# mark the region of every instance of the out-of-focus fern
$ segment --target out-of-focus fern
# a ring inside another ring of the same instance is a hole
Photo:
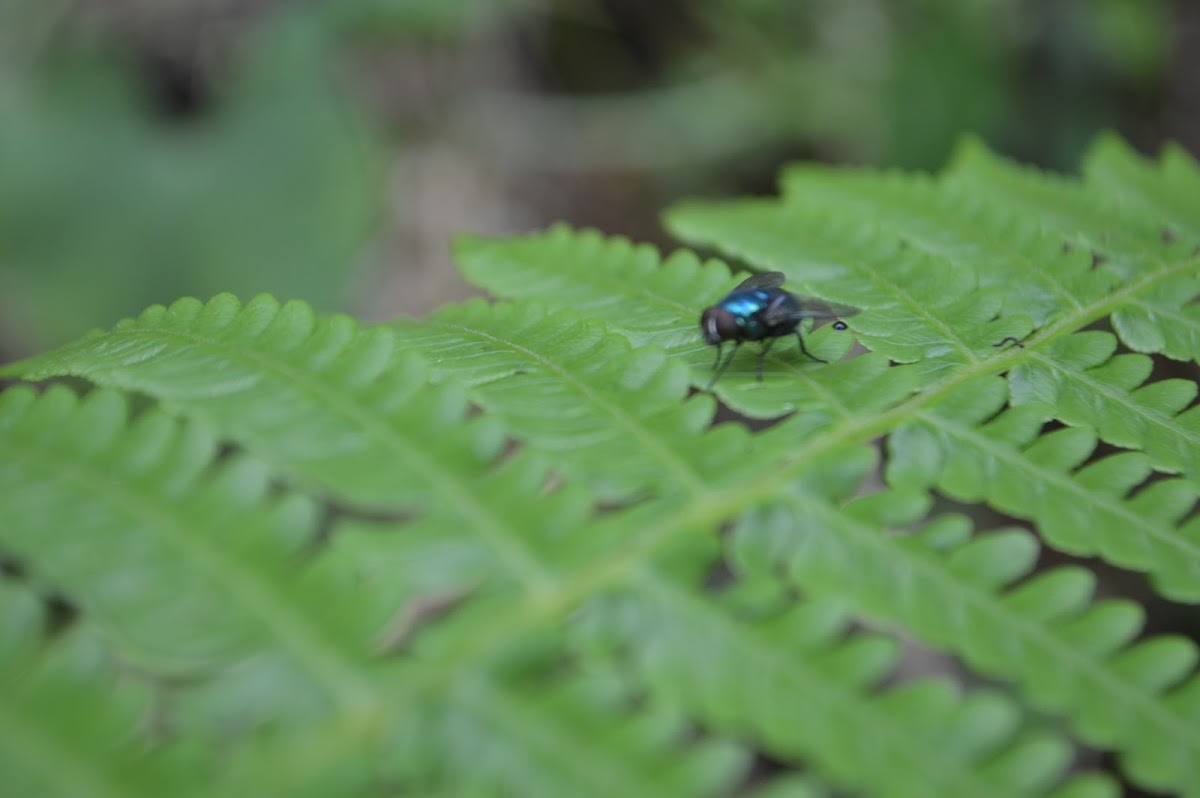
[[[1109,796],[1120,787],[1079,760],[1076,743],[1117,753],[1121,777],[1145,787],[1200,797],[1200,688],[1194,643],[1176,636],[1138,638],[1144,610],[1133,600],[1097,599],[1087,564],[1034,568],[1044,548],[1146,573],[1164,598],[1200,602],[1199,413],[1193,373],[1151,380],[1156,356],[1194,362],[1200,345],[1200,168],[1175,149],[1153,164],[1105,138],[1077,181],[1023,170],[969,142],[940,177],[796,166],[785,172],[781,199],[683,205],[667,215],[680,237],[787,274],[795,290],[863,308],[844,333],[828,325],[805,335],[822,364],[776,346],[759,385],[750,346],[715,387],[722,403],[768,425],[711,424],[718,405],[705,393],[713,358],[697,332],[697,315],[741,279],[722,263],[562,228],[517,239],[460,243],[463,274],[494,296],[379,328],[315,315],[302,303],[181,300],[2,371],[29,381],[76,377],[40,391],[18,385],[0,395],[0,553],[11,575],[0,596],[0,725],[0,783],[23,794],[114,794],[811,796],[835,789],[880,796]],[[950,665],[914,676],[898,643],[943,651]],[[34,596],[55,595],[76,612],[48,625]],[[957,667],[994,681],[988,690],[956,684]],[[63,721],[72,706],[98,719],[85,730]],[[1019,520],[992,530],[984,506]]]
[[[117,678],[115,663],[96,636],[83,632],[48,645],[42,640],[48,621],[44,606],[29,591],[0,580],[0,676],[6,688],[0,706],[0,769],[4,791],[10,795],[123,795],[185,793],[192,777],[185,750],[165,751],[149,760],[128,739],[154,698],[145,685]]]

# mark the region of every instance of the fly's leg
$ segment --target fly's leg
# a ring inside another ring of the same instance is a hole
[[[763,380],[763,369],[766,355],[777,338],[767,338],[765,341],[761,350],[758,365],[757,376],[757,380],[760,384]]]
[[[717,369],[709,383],[706,387],[706,390],[711,390],[714,385],[723,372],[729,365],[741,345],[742,341],[736,341],[728,357],[723,364]],[[718,353],[718,364],[720,361],[720,357]]]
[[[722,357],[723,351],[723,343],[718,343],[716,347],[717,350],[716,355],[716,359],[712,368],[715,371],[720,363]]]
[[[803,353],[811,359],[818,362],[828,364],[827,360],[815,356],[810,353],[805,346],[801,333],[797,326],[795,333],[800,349]]]

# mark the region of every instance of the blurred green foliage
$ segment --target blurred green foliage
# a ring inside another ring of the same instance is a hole
[[[346,0],[342,2],[314,3],[309,8],[328,24],[336,28],[372,35],[397,35],[405,37],[416,35],[446,36],[452,38],[495,22],[520,11],[533,9],[542,4],[541,0]]]
[[[457,148],[466,175],[502,172],[509,193],[525,192],[521,220],[586,222],[637,234],[655,227],[655,211],[682,193],[725,194],[759,188],[784,160],[799,157],[921,168],[938,168],[961,133],[972,130],[1001,152],[1056,168],[1074,169],[1085,142],[1100,128],[1116,126],[1144,146],[1158,143],[1136,134],[1154,114],[1169,68],[1171,7],[1161,0],[532,0],[354,0],[243,4],[213,29],[158,43],[62,0],[0,0],[0,351],[40,349],[154,302],[226,292],[302,297],[320,308],[344,307],[364,292],[353,271],[367,252],[393,269],[403,257],[371,244],[397,236],[386,228],[389,191],[419,194],[429,187],[384,181],[392,162],[426,142]],[[401,52],[413,74],[377,73],[394,103],[412,102],[418,113],[394,113],[369,96],[361,53]],[[204,3],[179,0],[141,12],[153,23]],[[627,230],[603,222],[632,214],[647,218]],[[527,190],[547,174],[554,175],[554,189]],[[430,95],[407,101],[405,91]]]
[[[183,294],[208,296],[227,289],[245,295],[267,290],[308,297],[326,309],[338,304],[352,264],[377,211],[378,156],[369,131],[330,78],[328,41],[302,24],[277,25],[246,46],[218,92],[210,97],[160,97],[181,87],[147,86],[128,56],[108,42],[52,42],[31,61],[11,67],[0,86],[0,304],[4,313],[15,314],[32,339],[54,341],[139,307]],[[199,104],[195,109],[165,104]]]

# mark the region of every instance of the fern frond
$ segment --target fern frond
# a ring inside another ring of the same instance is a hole
[[[278,690],[259,692],[244,712],[307,711],[324,704],[359,713],[369,704],[362,657],[372,619],[356,612],[339,618],[336,586],[317,574],[297,574],[297,554],[310,543],[315,520],[313,503],[296,496],[268,497],[269,475],[260,465],[240,457],[199,478],[211,463],[215,442],[207,434],[151,411],[127,427],[125,401],[114,393],[99,390],[80,403],[69,391],[57,386],[38,398],[29,390],[10,390],[0,396],[0,445],[8,455],[0,466],[0,502],[8,513],[0,532],[0,545],[40,582],[68,596],[112,640],[121,657],[155,671],[194,678],[233,665],[262,650],[271,650]],[[309,698],[296,702],[296,692]]]
[[[972,267],[983,290],[1001,293],[1005,312],[1028,315],[1038,328],[1060,312],[1075,310],[1106,295],[1118,277],[1111,270],[1093,268],[1092,254],[1080,247],[1065,246],[1062,239],[1026,222],[1019,210],[1001,203],[989,202],[987,196],[924,175],[878,174],[805,164],[788,168],[780,181],[784,199],[789,205],[806,209],[819,208],[829,214],[872,220],[882,232],[933,257]]]
[[[483,527],[493,523],[471,497],[473,476],[486,472],[504,442],[497,426],[488,419],[466,422],[467,402],[461,389],[423,390],[426,369],[418,358],[396,351],[394,337],[386,328],[361,329],[349,317],[335,316],[318,323],[311,308],[300,301],[282,305],[263,295],[244,306],[227,294],[205,304],[184,299],[167,308],[157,306],[105,333],[95,333],[56,352],[7,367],[7,371],[34,380],[56,375],[82,376],[108,386],[143,392],[160,399],[167,410],[204,421],[225,438],[237,441],[281,472],[347,502],[464,518]]]
[[[696,494],[719,476],[723,463],[745,454],[747,443],[729,440],[732,429],[717,435],[701,435],[712,419],[715,403],[703,395],[684,403],[690,376],[688,368],[655,346],[632,348],[626,339],[565,309],[552,313],[537,303],[491,305],[475,301],[446,309],[425,322],[401,321],[394,324],[402,342],[427,357],[434,380],[446,379],[470,386],[470,398],[501,419],[508,433],[551,454],[569,476],[585,480],[603,497],[617,497],[651,489]]]
[[[1113,325],[1127,346],[1136,351],[1160,353],[1176,359],[1193,360],[1200,357],[1200,311],[1190,300],[1200,292],[1200,278],[1196,273],[1198,239],[1189,234],[1199,224],[1193,215],[1190,226],[1186,221],[1189,205],[1180,203],[1176,212],[1184,215],[1169,217],[1130,213],[1128,196],[1137,192],[1136,187],[1117,185],[1121,175],[1149,168],[1128,153],[1116,155],[1112,146],[1102,146],[1087,160],[1098,164],[1095,170],[1085,170],[1105,175],[1104,192],[1075,180],[1040,173],[1003,161],[978,144],[965,145],[944,178],[947,184],[1022,208],[1031,220],[1069,243],[1082,246],[1136,289],[1119,295],[1110,311]],[[1186,179],[1186,168],[1181,165],[1171,170]],[[1125,165],[1120,172],[1104,166],[1115,162]],[[1158,279],[1137,281],[1150,274],[1160,275]],[[1125,197],[1123,206],[1108,196]],[[1171,163],[1181,164],[1177,156]]]
[[[738,780],[745,766],[746,753],[742,747],[719,739],[693,739],[682,716],[667,707],[641,706],[635,715],[638,698],[606,674],[568,673],[521,680],[513,686],[482,679],[465,680],[451,689],[448,699],[406,721],[387,741],[389,777],[408,794],[426,794],[439,787],[457,795],[488,795],[519,794],[546,798],[565,795],[596,796],[722,795]]]
[[[1039,550],[1032,536],[1015,529],[971,537],[971,522],[951,515],[923,523],[929,501],[908,491],[877,494],[851,502],[842,513],[829,502],[829,481],[814,485],[812,479],[798,481],[788,496],[746,517],[729,544],[736,574],[770,574],[785,570],[805,592],[841,602],[857,614],[898,625],[928,643],[955,652],[976,670],[1015,681],[1033,704],[1069,716],[1072,727],[1087,742],[1119,750],[1132,770],[1157,787],[1200,782],[1200,708],[1187,694],[1200,694],[1200,678],[1193,674],[1196,647],[1183,639],[1163,638],[1128,645],[1142,623],[1138,608],[1124,601],[1090,605],[1093,577],[1081,568],[1064,568],[1021,581],[1032,568]],[[925,523],[921,531],[905,536],[888,535],[887,529]],[[844,458],[814,465],[814,471],[851,468]],[[847,478],[842,491],[852,491],[856,481]],[[857,465],[861,476],[870,460]]]
[[[1047,305],[1041,320],[1057,322],[1046,338],[1049,342],[1045,347],[1046,353],[1053,352],[1059,335],[1085,325],[1109,313],[1119,313],[1130,304],[1142,301],[1142,297],[1156,293],[1172,293],[1189,280],[1198,267],[1194,260],[1169,261],[1158,257],[1144,270],[1124,273],[1108,269],[1102,261],[1100,269],[1091,270],[1090,255],[1082,254],[1077,247],[1064,249],[1060,240],[1039,232],[1011,212],[1013,228],[1031,242],[1032,254],[1021,256],[1016,269],[1010,262],[1004,271],[990,276],[999,289],[1015,284],[1014,276],[1028,278],[1030,270],[1038,267],[1037,252],[1053,253],[1056,264],[1054,275],[1064,278],[1063,285],[1070,284],[1071,289],[1061,289],[1074,300]],[[1195,559],[1188,540],[1190,532],[1173,527],[1172,507],[1180,508],[1189,503],[1192,495],[1191,489],[1178,483],[1169,483],[1144,496],[1145,505],[1127,504],[1120,501],[1113,503],[1109,497],[1114,486],[1110,485],[1107,489],[1086,482],[1082,484],[1075,483],[1077,491],[1087,500],[1089,491],[1104,491],[1106,511],[1111,521],[1103,525],[1105,543],[1090,542],[1091,546],[1101,545],[1103,553],[1116,562],[1153,571],[1161,578],[1169,578],[1173,594],[1195,598],[1194,586],[1197,582],[1191,572]],[[940,381],[931,383],[927,392],[912,402],[898,406],[890,413],[898,421],[907,418],[925,418],[922,407],[938,401],[941,390],[951,393],[954,385],[980,375],[1003,372],[1006,364],[1019,366],[1026,362],[1049,362],[1061,373],[1068,373],[1079,366],[1079,358],[1054,361],[1042,354],[1035,339],[1025,350],[1014,351],[990,364],[969,365],[956,372],[947,372]],[[855,430],[855,424],[816,425],[817,429],[826,429],[828,433],[815,437],[810,445],[799,446],[794,453],[795,462],[802,462],[838,439],[845,433],[850,433],[853,440],[870,428],[887,429],[890,425],[882,419],[878,424],[860,424],[863,428]],[[1048,539],[1069,549],[1079,543],[1071,543],[1071,536],[1091,527],[1073,525],[1062,520],[1062,511],[1053,507],[1054,499],[1048,497],[1038,505],[1040,518],[1050,529]],[[798,235],[794,242],[771,249],[762,243],[763,237],[752,238],[748,232],[740,241],[753,241],[753,246],[763,246],[756,254],[755,262],[763,268],[782,268],[787,248],[802,253],[809,240]],[[1160,766],[1141,768],[1151,783],[1165,783],[1186,784],[1194,781],[1195,773],[1180,764],[1180,749],[1175,747],[1175,762]],[[1131,520],[1141,532],[1140,542],[1146,539],[1166,541],[1166,549],[1152,547],[1151,553],[1133,552],[1135,547],[1121,541],[1118,529],[1112,524]],[[1162,408],[1161,399],[1175,409],[1186,399],[1183,387],[1170,383],[1155,390],[1166,394],[1148,394],[1148,400]],[[1172,450],[1187,446],[1186,441],[1169,444],[1166,435],[1160,435],[1157,441],[1147,441],[1152,452],[1167,462]],[[1193,723],[1193,718],[1186,711],[1182,717],[1162,723],[1152,738],[1160,741],[1168,738],[1174,725]],[[810,432],[800,417],[785,426],[789,435],[763,436],[774,442],[790,437],[799,431]],[[1026,511],[1018,515],[1028,515],[1028,505],[1025,495],[1018,499],[1019,490],[1013,489],[1011,499],[997,506],[1015,509],[1019,503]],[[1157,698],[1153,692],[1142,701],[1141,714],[1149,716],[1155,715]],[[846,236],[854,242],[854,257],[866,257],[873,245],[860,243],[862,239]],[[987,230],[999,216],[993,208],[984,208],[980,224]],[[1140,751],[1130,760],[1144,763],[1152,759],[1153,746],[1138,746]],[[1036,474],[1053,464],[1027,462],[1017,467]],[[1149,514],[1141,512],[1142,506],[1152,505],[1169,497],[1172,503],[1162,505]],[[1066,444],[1068,439],[1050,440],[1043,449],[1047,453]],[[728,228],[722,228],[725,232],[713,234],[723,246],[729,246],[730,237]],[[904,439],[904,446],[915,452],[914,460],[919,460],[921,451],[928,455],[930,448],[914,449],[909,439]],[[497,258],[508,253],[507,243],[500,243],[490,257]],[[605,320],[616,328],[621,329],[620,315],[615,313]],[[1002,259],[1001,246],[993,242],[994,259],[998,264]],[[781,478],[757,495],[767,495],[783,482]],[[1139,742],[1133,737],[1124,739],[1123,746],[1134,747]],[[1183,562],[1171,562],[1176,553],[1173,549],[1184,552]],[[1078,478],[1103,476],[1098,472],[1080,472]],[[1105,691],[1103,682],[1090,697],[1094,700]],[[978,245],[978,241],[961,242],[951,237],[950,242],[959,245]],[[1188,293],[1176,294],[1176,302],[1186,301]],[[1106,434],[1112,425],[1119,422],[1113,420],[1107,425],[1099,425]],[[1045,413],[1036,420],[1036,428],[1049,416]],[[830,296],[841,301],[854,301],[843,295]],[[1068,482],[1059,487],[1068,488],[1075,478],[1067,475]],[[978,239],[982,235],[968,226],[973,238]],[[505,290],[519,295],[519,288],[509,286]],[[496,272],[502,269],[493,259],[490,264]],[[1008,453],[1021,459],[1019,448]],[[1108,685],[1120,682],[1109,674]],[[1037,412],[1024,418],[1033,422]],[[1120,281],[1127,277],[1131,280],[1122,287]],[[720,497],[712,497],[713,504],[720,504]],[[1056,307],[1065,311],[1054,317]],[[844,576],[845,568],[833,571]],[[797,437],[804,441],[808,436],[802,433]],[[747,250],[730,249],[744,255]],[[790,234],[780,231],[781,240]],[[1161,241],[1154,239],[1154,246],[1161,246]],[[1085,448],[1089,451],[1094,446],[1094,441]],[[1194,753],[1185,747],[1186,756]],[[1019,313],[1024,309],[1018,306],[1015,311]],[[1019,394],[1015,394],[1014,399],[1020,402]],[[954,468],[948,468],[947,473],[954,473]],[[923,465],[930,466],[927,457]],[[1068,461],[1062,467],[1075,464]],[[999,408],[993,405],[992,412]],[[1013,415],[1014,420],[1022,416]],[[1029,487],[1024,481],[1021,486]]]
[[[692,253],[678,252],[660,263],[657,253],[649,247],[634,247],[621,238],[605,239],[590,231],[574,233],[562,226],[546,232],[497,242],[462,238],[456,248],[466,277],[499,297],[523,300],[548,300],[559,290],[569,293],[571,310],[639,344],[653,344],[693,365],[692,384],[707,385],[713,366],[713,350],[701,341],[697,328],[701,312],[741,281],[715,260],[702,264]],[[756,352],[745,351],[715,387],[726,404],[751,417],[768,418],[796,411],[814,420],[842,421],[871,414],[908,395],[918,383],[918,370],[889,368],[889,359],[877,352],[830,365],[816,364],[789,348],[779,347],[768,355],[769,372],[761,387],[756,380]],[[849,336],[824,327],[806,336],[807,346],[820,357],[832,361],[844,355],[852,342]]]
[[[1009,336],[1022,337],[1030,330],[1028,320],[998,316],[1004,302],[997,292],[980,290],[973,268],[908,248],[854,218],[767,201],[738,201],[727,203],[684,205],[671,210],[665,219],[669,228],[682,238],[701,245],[715,245],[734,256],[789,275],[804,292],[863,308],[864,312],[848,322],[867,349],[887,355],[893,362],[912,363],[929,376],[957,366],[974,364],[996,354],[995,343]]]
[[[776,346],[759,385],[751,346],[715,387],[723,403],[754,417],[791,416],[750,434],[740,425],[712,425],[716,402],[689,390],[710,380],[713,354],[696,329],[699,314],[740,280],[723,264],[560,228],[503,242],[463,241],[458,250],[468,277],[504,301],[447,308],[428,319],[365,330],[341,315],[319,321],[303,303],[185,300],[2,371],[34,380],[73,374],[104,386],[80,400],[62,386],[0,394],[0,500],[18,524],[0,528],[0,546],[32,582],[59,590],[83,610],[75,628],[159,689],[193,776],[197,794],[692,795],[853,790],[877,795],[1112,796],[1108,779],[1069,772],[1074,740],[1116,753],[1124,776],[1146,787],[1200,797],[1200,689],[1195,644],[1170,637],[1137,639],[1142,616],[1130,602],[1098,600],[1082,567],[1032,573],[1040,543],[1146,572],[1163,595],[1200,603],[1200,528],[1192,380],[1147,381],[1150,357],[1117,353],[1113,336],[1084,328],[1109,320],[1129,348],[1192,358],[1198,271],[1188,192],[1197,170],[1177,155],[1152,168],[1111,144],[1100,146],[1084,183],[1024,171],[967,146],[943,178],[792,169],[783,200],[690,204],[670,214],[674,230],[789,276],[789,288],[861,307],[849,333],[804,330],[813,352],[836,362],[857,338],[872,352],[824,366]],[[936,646],[1003,689],[958,689],[945,677],[909,679],[898,669],[896,637]],[[937,493],[1006,511],[1036,528],[979,531],[959,515],[933,513]],[[746,784],[753,750],[786,771],[770,785]],[[1097,457],[1099,440],[1132,450]]]
[[[144,752],[129,739],[129,732],[151,712],[152,693],[122,677],[95,638],[74,632],[50,641],[42,638],[46,622],[41,604],[27,590],[0,579],[0,681],[5,687],[0,706],[0,777],[6,795],[117,796],[185,794],[194,763],[182,752]]]
[[[1161,226],[1138,219],[1130,219],[1101,195],[1087,191],[1080,180],[1020,165],[999,157],[978,140],[968,138],[961,142],[940,182],[956,191],[987,198],[992,202],[1016,209],[1039,226],[1070,244],[1107,258],[1105,265],[1127,281],[1143,269],[1178,257],[1184,250],[1177,248],[1174,252],[1164,244]]]
[[[1159,226],[1171,236],[1189,238],[1193,244],[1200,244],[1200,164],[1178,145],[1168,144],[1159,164],[1154,164],[1139,156],[1117,136],[1110,134],[1097,139],[1084,163],[1084,178],[1090,184],[1102,189],[1121,210],[1127,219],[1135,215],[1145,227]]]
[[[1115,288],[1118,275],[1101,263],[1093,269],[1091,254],[1078,247],[1063,246],[1062,239],[1023,221],[1005,205],[968,192],[955,183],[939,184],[929,179],[891,175],[884,182],[872,175],[808,166],[790,169],[784,179],[785,196],[793,205],[811,204],[877,219],[903,241],[927,251],[978,264],[980,282],[1008,292],[1004,307],[1029,314],[1040,325],[1057,313],[1080,313]],[[1070,424],[1088,424],[1110,444],[1145,449],[1161,470],[1178,471],[1195,480],[1200,440],[1191,414],[1175,415],[1189,403],[1196,389],[1192,382],[1173,380],[1138,388],[1150,373],[1148,358],[1120,356],[1108,362],[1116,347],[1097,333],[1084,333],[1049,343],[1012,368],[1010,379],[1013,403],[1043,402],[1048,415]],[[1129,341],[1132,313],[1151,313],[1159,319],[1156,330],[1141,334],[1144,349],[1184,357],[1200,348],[1199,328],[1190,305],[1169,313],[1162,302],[1152,306],[1135,294],[1111,308]],[[1171,297],[1176,306],[1187,299],[1187,286],[1173,278],[1162,281],[1144,296]]]
[[[5,392],[0,415],[0,438],[13,457],[2,471],[0,494],[18,522],[5,529],[1,542],[37,576],[78,602],[88,622],[116,638],[121,656],[135,655],[153,672],[204,663],[211,674],[176,698],[176,719],[191,727],[282,720],[295,712],[294,721],[319,719],[322,737],[341,727],[334,750],[344,758],[362,744],[364,732],[377,724],[395,730],[413,707],[394,693],[379,672],[383,664],[366,659],[380,615],[370,609],[387,603],[320,579],[329,569],[296,573],[297,544],[310,544],[312,513],[284,512],[277,520],[261,508],[264,470],[243,459],[227,462],[196,486],[197,461],[208,464],[212,441],[152,411],[126,430],[124,403],[113,393],[98,390],[80,405],[67,390],[55,387],[39,398],[27,390]],[[500,759],[516,769],[511,775],[513,789],[554,764],[560,771],[539,794],[556,795],[605,771],[614,779],[640,748],[614,729],[608,737],[622,742],[600,756],[586,730],[588,717],[549,712],[543,722],[565,724],[543,740],[518,740]],[[454,706],[463,696],[445,696],[434,708],[453,722],[439,754],[447,773],[455,772],[458,749],[497,725],[511,736],[513,723],[531,723],[498,711],[469,720],[462,713],[481,711],[480,701],[528,703],[529,697],[507,697],[508,687],[480,687],[465,706]],[[540,472],[521,467],[519,459],[499,470],[494,490],[503,496],[534,495],[541,484]],[[698,782],[682,768],[672,782],[653,759],[626,779],[652,796],[657,788],[676,790]],[[44,520],[63,530],[81,530],[104,551],[92,551],[35,533]],[[223,789],[241,789],[263,775],[253,766],[244,773],[235,769]],[[117,558],[141,577],[135,586],[128,585],[130,571],[95,569],[107,557]],[[390,550],[383,530],[374,529],[374,552]],[[461,773],[469,780],[495,776],[482,768]],[[434,531],[428,518],[409,527],[420,541],[422,525]],[[530,759],[524,767],[511,765],[517,753]],[[312,706],[324,697],[338,712]],[[595,795],[604,795],[609,782],[598,782]],[[448,542],[443,522],[437,545]],[[526,613],[524,623],[537,621],[538,613]],[[296,503],[285,498],[272,502],[284,507]],[[714,747],[710,756],[729,759]],[[565,513],[554,520],[570,523]]]
[[[703,263],[691,252],[679,251],[663,262],[654,247],[634,244],[620,237],[607,238],[594,231],[576,232],[561,224],[545,232],[497,242],[467,235],[456,240],[454,251],[465,278],[499,298],[544,300],[574,309],[586,317],[612,323],[635,344],[652,342],[671,352],[697,349],[699,309],[732,286],[728,270],[715,260]]]
[[[629,667],[657,695],[670,695],[707,725],[738,730],[783,762],[803,756],[836,785],[891,795],[1039,795],[1061,774],[1070,750],[1051,735],[1019,735],[1016,708],[999,696],[978,691],[961,697],[945,682],[930,680],[905,684],[868,698],[874,687],[894,666],[896,649],[890,640],[871,635],[842,638],[846,616],[832,604],[807,603],[794,607],[739,608],[735,596],[724,609],[678,589],[651,573],[642,573],[623,589],[587,609],[586,633],[618,651],[632,651]],[[1030,752],[1026,745],[1039,749],[1015,784],[1000,775],[1010,761]],[[719,651],[738,651],[739,657],[719,657]]]
[[[1186,409],[1198,393],[1196,383],[1181,378],[1146,382],[1154,365],[1149,357],[1136,354],[1114,355],[1117,343],[1112,335],[1101,331],[1083,331],[1057,340],[1013,367],[1008,380],[1013,405],[1037,405],[1047,417],[1052,416],[1068,424],[1090,426],[1109,444],[1146,452],[1156,470],[1181,473],[1195,485],[1200,485],[1200,410]]]
[[[997,379],[966,384],[942,402],[918,412],[914,421],[899,428],[889,440],[888,480],[893,484],[917,485],[933,483],[949,495],[964,501],[984,500],[1007,513],[1036,521],[1040,534],[1058,549],[1081,555],[1099,555],[1118,565],[1148,572],[1168,596],[1200,602],[1200,525],[1190,520],[1181,527],[1175,525],[1189,513],[1199,493],[1195,486],[1181,479],[1158,481],[1123,499],[1149,476],[1152,467],[1145,456],[1135,451],[1112,455],[1078,468],[1095,450],[1096,435],[1083,426],[1039,435],[1045,417],[1034,407],[1015,408],[996,415],[1005,402],[1005,385]]]
[[[1078,363],[1041,354],[1055,351],[1057,339],[1111,313],[1118,330],[1125,338],[1147,343],[1149,334],[1138,324],[1155,302],[1169,293],[1175,306],[1181,305],[1200,290],[1196,272],[1200,271],[1200,259],[1193,256],[1171,261],[1153,254],[1166,245],[1145,231],[1123,240],[1130,246],[1137,241],[1151,255],[1129,260],[1130,269],[1114,272],[1118,279],[1087,282],[1088,291],[1110,288],[1106,296],[1096,296],[1088,303],[1067,303],[1042,331],[1029,340],[1024,348],[1008,355],[1015,366],[1026,360],[1052,366],[1065,375],[1094,363]],[[716,240],[724,248],[770,268],[783,268],[789,259],[808,259],[811,268],[820,269],[823,258],[792,253],[821,251],[826,234],[814,228],[837,229],[829,219],[831,211],[822,204],[826,183],[804,184],[806,192],[803,204],[794,198],[800,191],[793,176],[790,206],[759,202],[714,204],[686,207],[669,218],[674,229],[702,241]],[[1138,513],[1137,506],[1115,506],[1110,507],[1109,523],[1102,526],[1108,532],[1089,549],[1123,565],[1151,571],[1161,579],[1169,579],[1172,595],[1198,596],[1191,585],[1196,554],[1188,541],[1189,530],[1173,530],[1169,512],[1136,519],[1135,528],[1142,532],[1136,539],[1139,544],[1151,539],[1162,543],[1142,552],[1123,540],[1114,524],[1125,523]],[[1103,209],[1093,209],[1095,202],[1078,187],[1056,178],[1029,175],[985,153],[969,150],[960,162],[974,167],[978,161],[980,171],[990,178],[1040,197],[1037,192],[1052,192],[1056,200],[1068,195],[1077,211],[1060,222],[1074,224],[1090,209],[1104,221],[1098,225],[1093,215],[1089,236],[1099,240],[1105,238],[1108,225],[1119,223],[1116,216],[1104,216]],[[1070,541],[1070,515],[1052,509],[1059,497],[1045,494],[1042,511],[1037,516],[1050,526],[1044,531],[1053,544],[1078,552],[1080,543]],[[988,366],[1005,362],[1004,355],[946,365],[939,384],[947,386],[990,373],[999,373],[1002,369]],[[843,258],[854,261],[884,257],[889,254],[867,234],[855,234],[851,223],[842,223],[850,232],[831,236],[847,243]],[[1180,391],[1171,383],[1151,389],[1150,396],[1168,403],[1167,415],[1178,409],[1183,396],[1165,395],[1162,391]],[[992,281],[998,284],[1029,275],[1026,267],[993,268]],[[1158,435],[1153,454],[1167,458],[1179,442],[1166,443],[1164,434],[1183,424],[1170,425]],[[930,253],[937,253],[949,239],[957,246],[968,246],[975,238],[960,239],[953,230],[941,233],[939,247],[925,246]],[[873,340],[868,336],[860,336],[869,347],[881,346],[895,360],[900,353],[885,339]],[[1058,478],[1052,483],[1076,497],[1082,493],[1077,482]],[[985,498],[995,504],[1004,485],[995,485],[992,490],[973,493],[974,498]],[[1097,425],[1106,434],[1113,433],[1113,441],[1129,439],[1110,423]],[[1066,261],[1056,269],[1066,274],[1078,273],[1078,266]],[[939,383],[930,384],[922,397],[933,402]],[[1179,484],[1157,490],[1172,490],[1182,498],[1187,492]],[[1020,502],[1015,493],[1001,506],[1004,510]],[[1191,346],[1186,332],[1170,340]],[[957,172],[946,178],[951,186],[961,182]],[[893,330],[906,335],[911,321]],[[925,411],[914,404],[909,410],[919,416]],[[905,267],[887,264],[876,267],[882,270]],[[1064,420],[1078,421],[1078,415],[1068,413]],[[946,448],[953,449],[969,441],[960,440]],[[922,467],[937,467],[928,457]],[[1022,372],[1014,370],[1019,388]],[[967,167],[959,166],[960,171],[975,175]],[[793,226],[783,224],[784,219],[794,220]],[[993,461],[984,457],[983,464],[994,465]],[[838,185],[834,185],[834,194],[841,196]],[[953,474],[959,462],[946,471]],[[931,337],[937,333],[931,328],[926,331]],[[1178,354],[1178,348],[1172,348],[1168,354]],[[1157,342],[1165,344],[1168,339],[1160,337]],[[959,318],[955,324],[962,325],[967,322]],[[1145,499],[1159,495],[1154,490]],[[942,271],[952,268],[943,262]],[[839,295],[837,300],[846,301],[847,297]],[[974,434],[969,428],[963,434]]]

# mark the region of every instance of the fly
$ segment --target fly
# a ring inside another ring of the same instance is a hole
[[[710,390],[744,341],[764,341],[758,364],[758,379],[761,383],[766,354],[777,338],[795,333],[801,351],[810,358],[823,363],[828,362],[811,354],[805,346],[799,327],[801,321],[809,318],[816,320],[835,319],[835,329],[844,330],[847,325],[839,319],[859,312],[857,308],[793,294],[781,288],[786,276],[780,272],[754,274],[737,286],[715,305],[704,310],[700,319],[700,325],[706,342],[717,347],[714,375],[708,386]],[[733,340],[734,346],[725,362],[721,364],[723,344]]]

